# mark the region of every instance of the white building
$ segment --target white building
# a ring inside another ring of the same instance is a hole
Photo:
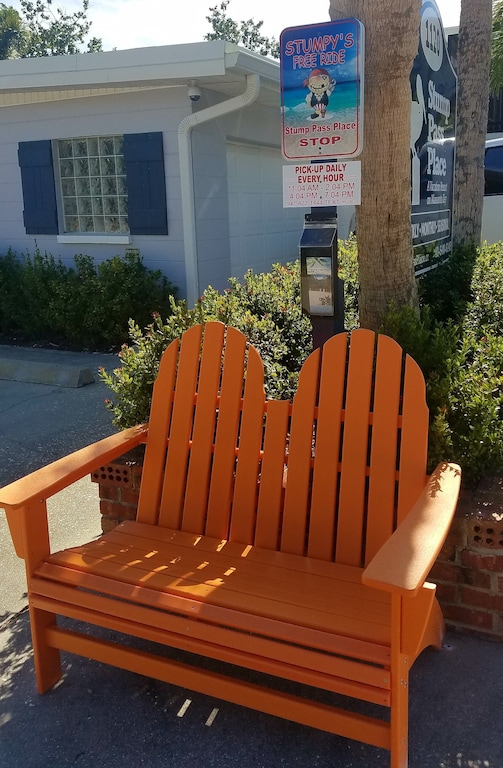
[[[0,61],[0,255],[10,247],[17,253],[34,252],[35,246],[71,265],[74,253],[85,253],[100,261],[136,248],[149,268],[160,269],[192,304],[208,284],[223,290],[230,276],[242,277],[246,269],[266,272],[274,262],[296,259],[305,210],[282,208],[279,63],[222,41],[86,54]]]

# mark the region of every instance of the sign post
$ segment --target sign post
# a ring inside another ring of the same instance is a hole
[[[438,266],[449,258],[452,248],[452,216],[454,184],[456,105],[457,79],[448,54],[440,13],[434,0],[423,0],[421,11],[419,50],[412,69],[411,78],[412,103],[411,122],[411,198],[412,208],[411,219],[415,274],[418,276]]]
[[[285,29],[280,38],[281,84],[282,150],[285,159],[296,162],[283,167],[283,207],[311,207],[311,214],[306,214],[304,228],[299,244],[301,268],[301,292],[303,309],[311,316],[314,347],[321,346],[332,334],[344,329],[344,288],[338,274],[337,249],[337,205],[359,205],[361,193],[361,163],[352,159],[362,151],[363,121],[363,47],[364,29],[359,21],[353,18],[326,23]]]

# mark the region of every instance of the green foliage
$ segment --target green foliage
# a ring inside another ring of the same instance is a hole
[[[301,312],[299,264],[274,264],[270,273],[256,275],[249,269],[242,283],[235,279],[230,280],[230,287],[221,294],[211,287],[207,288],[194,309],[188,309],[185,302],[171,302],[171,313],[164,323],[158,314],[144,332],[136,323],[130,322],[131,345],[123,347],[120,353],[122,366],[109,375],[104,370],[101,375],[115,395],[115,400],[108,404],[114,415],[114,423],[121,428],[145,421],[148,417],[152,389],[162,352],[172,340],[194,324],[217,320],[238,328],[259,351],[264,362],[266,391],[270,397],[289,399],[294,394],[301,365],[311,350],[312,342],[310,320]]]
[[[461,463],[465,486],[475,486],[484,475],[503,471],[503,243],[479,250],[461,249],[455,253],[451,262],[421,280],[420,292],[422,303],[420,317],[410,308],[392,308],[382,330],[397,340],[417,361],[425,375],[430,416],[429,470],[444,459]],[[299,267],[297,263],[284,266],[275,265],[269,274],[254,275],[250,270],[242,283],[233,278],[223,295],[209,287],[194,309],[189,310],[184,302],[171,301],[171,311],[165,323],[158,314],[144,332],[137,323],[130,322],[131,345],[123,347],[120,354],[122,366],[112,374],[101,373],[116,397],[109,404],[117,426],[124,427],[147,420],[152,389],[162,352],[172,339],[194,324],[216,319],[239,328],[258,349],[264,360],[267,392],[271,397],[292,398],[300,367],[311,348],[310,322],[301,312]],[[356,241],[350,240],[339,244],[339,274],[345,281],[345,326],[349,329],[357,327],[358,307],[358,274]]]
[[[472,280],[474,268],[477,260],[477,249],[472,245],[455,247],[450,259],[438,268],[427,273],[418,280],[418,291],[421,305],[429,307],[434,318],[439,321],[458,320],[464,316],[468,303],[472,301]]]
[[[495,335],[503,335],[503,242],[492,245],[485,245],[480,251],[474,266],[471,288],[472,292],[472,302],[468,304],[464,324],[467,329],[476,334],[485,335],[486,330]]]
[[[70,14],[63,8],[53,6],[53,0],[20,0],[21,12],[19,13],[12,8],[7,9],[17,15],[17,20],[11,15],[11,22],[19,23],[18,32],[15,36],[15,43],[11,43],[9,50],[11,56],[22,57],[34,57],[82,53],[81,48],[89,32],[92,22],[88,20],[87,14],[89,7],[89,0],[82,0],[82,8]],[[87,42],[86,52],[102,51],[102,40],[93,38]],[[6,58],[9,56],[2,56],[0,47],[0,58]],[[0,34],[1,30],[1,13],[0,15]],[[0,35],[0,46],[2,39]]]
[[[491,60],[490,81],[491,90],[494,94],[498,94],[503,85],[503,0],[499,0],[493,3],[493,19],[492,42]]]
[[[343,280],[344,284],[345,311],[344,326],[346,329],[351,330],[358,327],[359,323],[358,296],[359,289],[358,266],[357,243],[354,233],[347,241],[338,240],[338,259],[339,269],[338,274],[339,278]]]
[[[260,30],[263,25],[263,21],[256,22],[251,18],[245,21],[237,22],[228,17],[226,13],[230,0],[222,0],[219,6],[209,7],[210,15],[206,17],[213,30],[205,35],[204,40],[224,40],[244,47],[251,51],[255,51],[265,56],[269,55],[279,60],[279,42],[274,38],[268,38],[262,35]]]
[[[388,317],[383,330],[395,338],[417,361],[425,375],[431,422],[430,429],[429,460],[430,470],[441,460],[451,460],[461,464],[463,471],[463,481],[466,486],[475,486],[483,476],[503,472],[503,242],[492,246],[485,246],[477,253],[466,250],[457,254],[451,264],[432,273],[422,291],[423,300],[428,297],[431,303],[422,307],[420,319],[407,309],[393,310]]]
[[[17,10],[0,2],[0,60],[4,60],[18,57],[26,42],[26,30],[20,15]]]
[[[169,296],[175,294],[175,289],[160,272],[147,269],[138,255],[130,252],[123,257],[118,256],[96,265],[91,257],[84,255],[75,255],[73,268],[68,268],[51,255],[43,254],[37,249],[34,254],[18,258],[10,249],[6,256],[0,258],[0,334],[5,338],[24,343],[50,343],[69,348],[109,349],[118,348],[127,336],[128,322],[131,315],[144,325],[150,320],[153,311],[167,311],[170,307]]]

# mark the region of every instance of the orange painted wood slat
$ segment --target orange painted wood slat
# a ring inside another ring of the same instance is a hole
[[[286,401],[277,401],[269,400],[267,404],[266,429],[264,439],[264,452],[262,461],[259,494],[257,510],[257,521],[254,542],[256,546],[274,549],[279,547],[281,531],[284,496],[284,474],[286,463],[286,454],[289,424],[290,404]]]
[[[224,574],[218,568],[215,578],[202,579],[196,569],[188,569],[186,573],[170,577],[164,563],[150,571],[148,565],[139,558],[127,563],[105,558],[94,558],[88,551],[83,555],[69,551],[63,557],[54,559],[54,564],[79,571],[83,579],[82,586],[85,586],[87,573],[127,583],[134,591],[142,585],[158,593],[159,605],[170,595],[186,597],[192,600],[238,611],[243,610],[256,617],[265,617],[289,623],[378,643],[387,643],[389,636],[389,618],[379,605],[371,602],[340,598],[331,605],[328,596],[321,595],[311,601],[299,595],[296,601],[293,589],[290,594],[258,580],[233,578],[233,574]],[[242,607],[245,598],[246,608]],[[204,563],[200,563],[204,572]]]
[[[401,347],[389,337],[378,335],[374,392],[369,482],[365,550],[365,563],[369,562],[382,545],[393,533],[395,522],[395,494],[399,430],[400,390],[403,356]]]
[[[149,436],[146,447],[143,466],[137,514],[137,519],[143,523],[152,524],[157,524],[164,477],[168,432],[170,423],[175,386],[175,380],[180,342],[176,338],[168,347],[162,355],[156,380],[154,384],[150,417]]]
[[[389,724],[377,719],[343,710],[272,689],[196,668],[142,651],[123,647],[111,642],[80,635],[76,640],[76,633],[56,628],[47,632],[52,643],[63,650],[75,653],[137,673],[167,682],[254,709],[313,727],[388,749],[390,744]]]
[[[337,501],[339,458],[347,349],[347,334],[339,334],[327,342],[323,348],[318,411],[316,426],[316,439],[309,532],[308,555],[322,560],[333,560],[335,552],[335,533],[337,518]]]
[[[160,525],[177,528],[181,525],[183,506],[186,489],[186,478],[189,458],[197,380],[198,376],[202,333],[202,326],[194,326],[183,334],[181,342],[171,420],[163,490],[160,507],[159,520]]]
[[[346,636],[307,627],[281,620],[252,614],[199,601],[186,596],[166,593],[143,586],[133,586],[114,578],[86,573],[53,564],[42,563],[36,574],[47,583],[56,582],[110,596],[129,602],[133,599],[136,604],[153,607],[157,610],[171,611],[222,626],[234,628],[244,632],[249,632],[351,658],[385,666],[389,665],[390,657],[389,643]]]
[[[304,556],[264,549],[256,546],[244,545],[238,542],[190,534],[182,531],[140,524],[136,522],[127,521],[122,523],[106,534],[107,539],[127,542],[138,538],[148,540],[153,550],[163,542],[169,542],[183,546],[211,552],[225,552],[229,557],[244,558],[252,560],[265,566],[277,566],[283,569],[301,573],[316,574],[341,581],[360,584],[362,572],[361,568],[338,563],[331,563]],[[376,593],[376,599],[384,599],[380,593]],[[124,537],[123,539],[113,537]]]
[[[320,349],[313,352],[303,364],[299,377],[298,388],[293,400],[288,459],[288,469],[285,493],[284,515],[281,536],[281,551],[303,555],[307,551],[308,511],[310,500],[312,470],[311,465],[313,450],[315,411],[317,404],[319,373]]]
[[[107,539],[82,547],[78,547],[53,556],[51,562],[89,572],[98,572],[102,561],[117,568],[117,578],[122,579],[125,571],[129,571],[128,582],[132,583],[135,575],[139,584],[144,583],[150,573],[163,575],[162,590],[183,591],[187,595],[193,590],[197,597],[203,589],[208,588],[209,600],[218,603],[222,598],[222,593],[226,591],[242,595],[249,599],[247,606],[251,611],[252,600],[280,602],[300,611],[320,610],[337,617],[375,622],[386,627],[389,623],[389,604],[374,598],[379,592],[365,587],[360,583],[338,583],[331,579],[310,574],[298,574],[272,566],[267,567],[250,560],[231,558],[222,551],[215,553],[201,552],[174,545],[159,550],[151,550],[148,541],[146,547],[137,540],[115,542]]]
[[[226,334],[225,352],[223,363],[220,398],[216,430],[214,452],[210,484],[205,532],[209,536],[227,539],[229,535],[229,525],[233,492],[239,427],[242,403],[246,356],[246,338],[233,328],[228,328]]]
[[[428,409],[426,404],[425,383],[423,375],[418,365],[408,354],[406,357],[403,394],[402,427],[399,466],[400,477],[398,497],[398,524],[402,521],[410,510],[425,486],[427,478],[426,472],[428,441]]]
[[[41,609],[142,638],[227,662],[294,680],[326,690],[360,697],[384,705],[389,704],[389,667],[379,667],[249,634],[185,617],[96,595],[59,584],[36,580],[34,586],[33,605]]]
[[[182,529],[196,533],[204,533],[207,511],[210,478],[220,382],[225,326],[222,324],[212,323],[205,326],[197,386],[197,396],[193,419],[192,441],[183,508]]]
[[[249,347],[239,438],[239,446],[229,538],[244,543],[252,544],[254,539],[260,468],[260,463],[263,435],[263,425],[266,406],[263,378],[263,363],[255,347]]]
[[[371,399],[375,336],[373,332],[364,329],[360,329],[351,333],[347,381],[340,489],[336,550],[336,561],[358,566],[362,564],[363,539],[366,497],[369,427],[369,418]]]

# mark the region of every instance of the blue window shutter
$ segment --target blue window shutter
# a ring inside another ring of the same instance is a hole
[[[52,156],[51,140],[39,140],[19,143],[18,156],[21,173],[24,208],[23,215],[26,234],[58,234],[57,210]]]
[[[161,131],[152,133],[130,134],[124,135],[123,147],[127,178],[128,196],[128,216],[130,232],[134,235],[168,235],[167,218],[166,191],[163,144],[163,137]]]

